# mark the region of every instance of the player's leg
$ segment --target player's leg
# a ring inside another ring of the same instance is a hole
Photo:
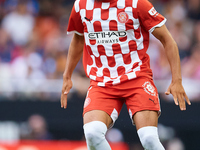
[[[146,110],[148,111],[140,111],[136,113],[135,114],[133,117],[134,122],[136,126],[138,135],[143,146],[146,150],[164,150],[164,148],[161,143],[158,136],[157,126],[158,120],[158,112],[154,111],[150,111]]]
[[[140,78],[134,81],[135,85],[134,89],[129,91],[129,93],[133,95],[131,95],[126,98],[126,104],[128,108],[130,115],[131,118],[135,124],[137,129],[140,140],[143,146],[146,150],[164,150],[164,148],[160,142],[158,135],[157,128],[158,118],[160,111],[160,106],[157,89],[156,88],[154,84],[152,79],[146,78]]]
[[[89,88],[87,96],[85,101],[84,108],[83,116],[84,120],[84,132],[87,144],[89,150],[111,150],[111,148],[106,140],[105,135],[107,131],[107,130],[115,121],[118,117],[118,115],[122,107],[124,101],[121,101],[111,94],[112,93],[112,89],[104,88],[94,86],[96,87]]]
[[[137,131],[138,130],[143,127],[148,126],[153,126],[157,127],[158,121],[158,112],[156,111],[145,110],[137,112],[133,115],[133,120],[136,126]]]
[[[107,127],[108,129],[112,123],[113,122],[111,117],[105,112],[101,110],[93,110],[91,111],[90,111],[84,114],[83,118],[84,124],[91,123],[89,122],[95,121],[99,121],[104,123]]]
[[[105,112],[100,110],[93,110],[84,114],[84,132],[87,144],[88,149],[91,150],[111,150],[111,148],[108,143],[105,137],[105,135],[109,126],[112,124],[112,120],[110,116]]]

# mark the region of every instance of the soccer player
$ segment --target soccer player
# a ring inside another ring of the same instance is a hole
[[[190,106],[190,102],[186,94],[182,85],[182,81],[179,55],[177,45],[167,29],[165,25],[166,19],[156,11],[150,2],[146,0],[76,0],[70,16],[67,33],[74,33],[69,49],[66,67],[63,76],[63,83],[61,99],[61,108],[67,108],[67,96],[72,86],[71,76],[74,69],[83,54],[83,65],[87,76],[91,79],[84,105],[83,117],[84,119],[84,132],[87,144],[89,150],[110,150],[111,148],[105,138],[106,131],[112,126],[118,117],[123,104],[125,103],[129,112],[131,119],[136,126],[137,132],[144,149],[151,150],[165,150],[159,139],[157,129],[158,117],[160,114],[160,107],[158,93],[153,81],[152,72],[150,68],[150,58],[146,52],[149,45],[149,33],[152,33],[156,38],[160,40],[164,47],[171,68],[172,76],[172,81],[166,93],[167,95],[172,94],[176,105],[179,105],[181,110],[186,110],[185,99]]]

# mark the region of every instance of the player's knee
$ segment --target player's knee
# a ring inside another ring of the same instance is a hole
[[[86,140],[91,143],[99,144],[103,139],[103,138],[98,130],[94,129],[89,129],[91,130],[85,129],[84,131]]]
[[[84,125],[84,131],[85,137],[89,145],[96,145],[100,143],[105,139],[105,134],[107,130],[107,128],[105,124],[99,121],[95,121],[88,123]]]
[[[138,130],[138,134],[141,142],[144,148],[150,150],[164,150],[164,148],[161,143],[158,136],[157,127],[153,127],[149,126],[150,127],[144,127]]]
[[[142,144],[145,149],[153,150],[159,142],[160,142],[158,138],[152,135],[146,135],[148,136],[144,136],[144,137],[140,139]]]

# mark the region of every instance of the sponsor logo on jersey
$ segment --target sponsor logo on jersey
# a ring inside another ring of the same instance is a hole
[[[150,15],[155,17],[159,14],[155,9],[153,6],[149,11],[148,11]]]
[[[156,91],[154,86],[148,81],[146,82],[142,85],[144,87],[144,91],[150,95],[152,96],[156,96]]]
[[[125,12],[120,12],[118,15],[118,21],[121,23],[126,23],[128,21],[129,17],[127,13]]]
[[[104,31],[102,32],[98,32],[90,33],[88,34],[88,38],[91,40],[96,40],[96,44],[105,44],[109,43],[114,44],[112,43],[117,43],[119,42],[119,38],[125,37],[127,36],[127,32],[125,31]]]

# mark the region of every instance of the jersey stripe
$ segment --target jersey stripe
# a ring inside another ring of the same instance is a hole
[[[137,8],[137,6],[138,0],[131,0],[134,2],[132,4],[133,8]]]

